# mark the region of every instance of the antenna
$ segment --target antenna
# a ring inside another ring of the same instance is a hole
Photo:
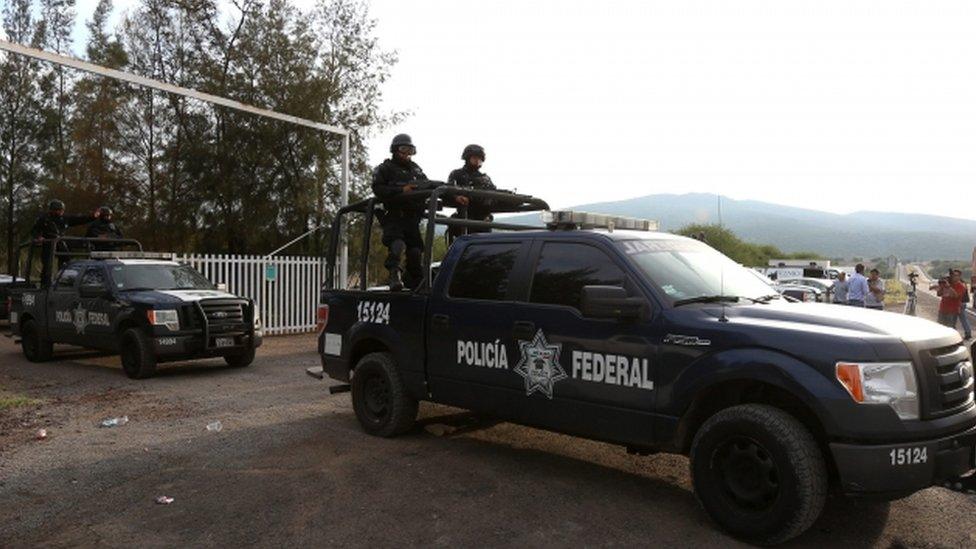
[[[722,298],[721,302],[722,306],[719,322],[727,322],[729,321],[726,315],[726,300]],[[724,298],[725,294],[724,289],[724,265],[720,272],[720,295]]]

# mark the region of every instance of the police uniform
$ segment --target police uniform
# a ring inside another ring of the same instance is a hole
[[[401,255],[406,252],[406,282],[409,287],[417,286],[423,277],[421,258],[425,246],[418,227],[425,208],[425,202],[394,201],[389,200],[402,194],[404,185],[427,181],[427,177],[416,163],[408,160],[402,161],[390,158],[386,160],[373,170],[372,189],[375,195],[383,204],[384,210],[377,213],[383,232],[382,241],[389,251],[384,265],[388,271],[400,270]]]
[[[48,284],[50,271],[51,240],[63,236],[67,228],[88,223],[94,218],[90,215],[53,215],[49,212],[39,216],[32,227],[31,235],[34,239],[41,238],[45,239],[42,248],[41,256],[42,266],[41,280],[42,284]],[[59,251],[68,251],[68,247],[63,242],[59,244]],[[59,258],[59,267],[65,262],[65,258]]]
[[[122,239],[123,235],[120,229],[111,221],[106,220],[101,217],[89,224],[85,237],[91,238]],[[116,249],[116,243],[102,243],[96,242],[92,244],[92,248],[96,250],[112,250]]]
[[[452,171],[448,177],[447,184],[461,188],[484,190],[497,190],[489,176],[467,164],[463,167]],[[456,215],[451,217],[465,218],[470,220],[487,221],[492,220],[491,209],[491,201],[486,199],[471,198],[468,207],[459,207]],[[465,234],[464,227],[450,227],[449,233],[452,238]],[[480,229],[468,228],[467,233],[490,232],[490,229]]]
[[[124,237],[120,229],[112,222],[100,218],[90,223],[86,233],[86,237],[91,238],[107,238],[120,239]]]

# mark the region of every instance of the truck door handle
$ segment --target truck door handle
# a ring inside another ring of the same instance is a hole
[[[534,337],[536,329],[534,322],[528,321],[515,321],[513,329],[513,334],[516,339],[523,339],[528,340]]]
[[[437,327],[446,328],[449,326],[449,316],[445,314],[433,314],[431,318],[433,326]]]

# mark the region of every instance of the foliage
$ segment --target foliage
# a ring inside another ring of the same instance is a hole
[[[711,246],[742,265],[749,266],[766,266],[769,260],[774,258],[795,259],[822,259],[820,255],[810,252],[800,252],[788,254],[783,252],[775,246],[750,243],[743,240],[730,230],[717,225],[705,224],[692,224],[679,229],[676,233],[689,237],[704,233],[706,242]]]
[[[958,269],[962,271],[962,280],[969,281],[972,274],[972,265],[970,261],[953,261],[935,260],[929,262],[926,266],[927,273],[933,278],[937,279],[946,275],[950,269]]]
[[[312,227],[329,224],[339,204],[341,137],[41,63],[11,54],[0,54],[0,195],[6,239],[5,253],[21,240],[50,197],[66,200],[70,214],[89,211],[102,204],[112,206],[126,235],[138,238],[154,249],[220,253],[267,253]],[[89,42],[80,49],[91,62],[289,114],[352,129],[350,201],[369,193],[365,140],[401,117],[381,112],[382,87],[397,60],[395,54],[379,48],[366,0],[319,0],[308,10],[297,9],[293,0],[239,0],[229,4],[212,0],[141,0],[125,12],[116,28],[109,28],[112,0],[100,0],[88,24]],[[52,51],[69,52],[75,0],[9,0],[4,2],[3,25],[8,39]],[[325,230],[287,250],[298,254],[321,253],[329,236]]]
[[[885,278],[885,295],[884,304],[889,305],[904,304],[907,300],[907,291],[904,284],[893,278]]]

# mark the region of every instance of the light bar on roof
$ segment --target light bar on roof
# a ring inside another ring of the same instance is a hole
[[[94,259],[143,259],[166,260],[175,260],[175,253],[167,252],[154,252],[132,251],[92,251],[90,257]]]
[[[542,212],[542,221],[548,225],[557,227],[574,226],[585,229],[606,229],[611,231],[615,229],[623,230],[654,231],[658,230],[659,225],[657,221],[651,220],[567,210]]]

